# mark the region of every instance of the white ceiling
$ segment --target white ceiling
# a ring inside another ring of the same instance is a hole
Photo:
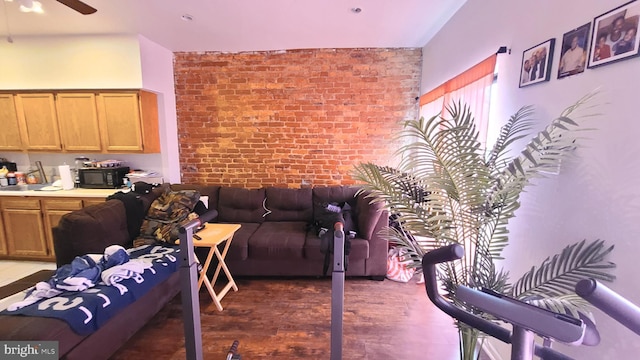
[[[118,34],[139,34],[171,51],[219,51],[230,52],[316,48],[373,48],[422,47],[467,0],[88,0],[84,1],[99,11],[90,15],[82,15],[53,0],[40,0],[45,14],[21,13],[17,1],[0,0],[0,41],[6,41],[9,34],[16,43],[22,36]],[[184,13],[193,16],[193,21],[189,22],[180,19]],[[361,13],[354,13],[351,8],[361,8]]]

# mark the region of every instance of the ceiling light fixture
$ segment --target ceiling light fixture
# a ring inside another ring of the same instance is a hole
[[[29,13],[27,12],[43,13],[42,5],[39,1],[35,0],[19,0],[20,6],[20,11]]]
[[[362,10],[361,8],[357,7],[355,8],[351,8],[351,11],[356,14],[359,14]]]
[[[188,22],[193,21],[193,19],[194,19],[192,15],[188,14],[183,14],[181,17],[181,19]]]

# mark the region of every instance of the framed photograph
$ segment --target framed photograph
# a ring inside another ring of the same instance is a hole
[[[555,39],[550,39],[524,51],[523,54],[520,78],[519,87],[523,87],[550,80],[552,60],[555,42]]]
[[[595,18],[590,43],[591,43],[588,58],[588,68],[596,67],[636,56],[638,56],[639,44],[638,28],[640,15],[640,2],[633,0]]]
[[[587,53],[589,42],[591,23],[587,23],[564,34],[563,37],[558,70],[558,79],[572,75],[583,73],[586,67]]]

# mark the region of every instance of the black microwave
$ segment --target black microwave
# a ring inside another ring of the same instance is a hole
[[[80,168],[78,174],[79,187],[83,188],[106,189],[113,189],[122,187],[124,184],[123,178],[129,173],[130,169],[129,167],[107,167],[105,168]]]

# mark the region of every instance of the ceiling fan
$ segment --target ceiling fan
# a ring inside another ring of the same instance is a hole
[[[98,10],[94,8],[79,0],[55,0],[60,3],[61,3],[78,12],[84,15],[87,15],[95,13]]]

